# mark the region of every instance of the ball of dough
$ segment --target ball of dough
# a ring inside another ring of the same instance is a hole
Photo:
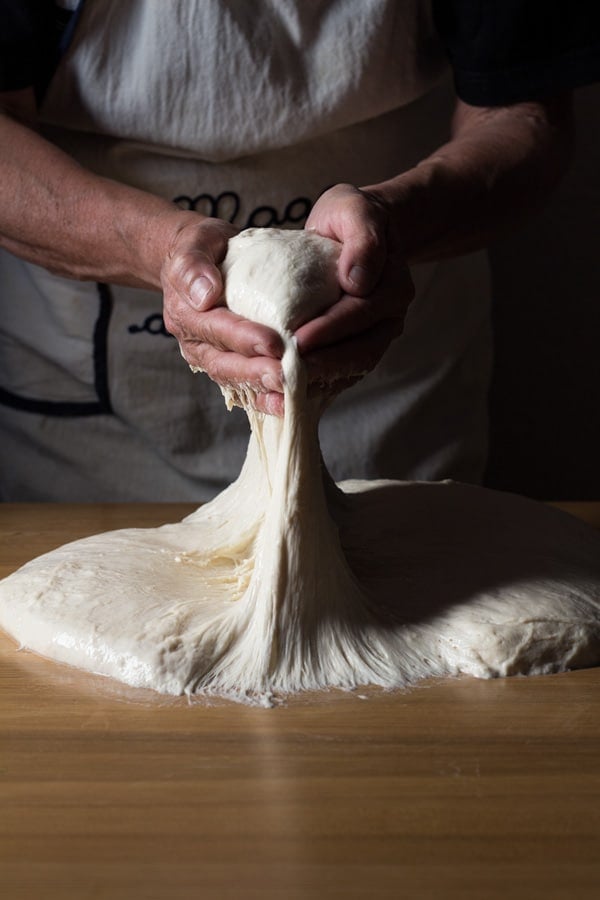
[[[251,320],[276,329],[282,334],[292,333],[303,324],[335,303],[340,295],[337,273],[337,261],[342,247],[338,243],[312,232],[254,228],[243,231],[229,241],[227,254],[222,266],[225,282],[225,295],[228,307],[233,311]]]

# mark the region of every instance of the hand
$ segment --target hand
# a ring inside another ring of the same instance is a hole
[[[281,337],[273,330],[248,320],[228,310],[224,305],[222,276],[218,267],[226,255],[228,241],[238,230],[223,220],[194,216],[187,219],[176,233],[161,271],[161,280],[164,297],[163,314],[166,328],[178,339],[182,355],[189,365],[204,371],[221,386],[248,384],[257,394],[257,407],[265,412],[282,412],[282,389],[280,359],[283,353]]]
[[[334,394],[358,380],[377,365],[392,340],[401,334],[407,308],[414,296],[414,288],[407,265],[396,248],[390,245],[387,209],[378,198],[351,185],[340,184],[325,192],[316,203],[306,223],[306,228],[342,243],[342,250],[338,264],[339,281],[343,292],[339,301],[324,313],[299,328],[296,334],[299,350],[307,365],[313,390],[324,390]]]

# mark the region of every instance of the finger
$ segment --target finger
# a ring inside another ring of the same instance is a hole
[[[258,411],[268,415],[272,415],[283,418],[285,405],[283,393],[269,392],[267,393],[256,393],[254,406]]]
[[[258,393],[283,392],[281,365],[278,360],[265,357],[255,357],[249,358],[233,352],[222,352],[210,344],[194,341],[185,341],[180,344],[181,353],[189,365],[207,373],[209,377],[223,387],[234,387],[243,385]]]
[[[336,382],[363,376],[374,369],[392,341],[402,333],[402,319],[395,318],[381,321],[370,330],[359,335],[307,354],[304,358],[310,383],[320,384],[324,390]]]
[[[299,351],[302,356],[314,350],[343,341],[352,336],[366,332],[383,318],[394,318],[399,314],[398,303],[388,300],[380,305],[372,302],[370,298],[364,298],[345,295],[341,300],[322,315],[301,327],[295,334]]]
[[[225,307],[218,307],[199,314],[184,306],[180,310],[180,316],[177,323],[177,336],[181,339],[210,344],[220,351],[230,351],[248,358],[253,357],[270,357],[278,359],[282,357],[284,349],[282,338],[275,330],[247,319],[231,311]]]
[[[308,397],[322,396],[326,391],[330,403],[338,394],[357,383],[362,379],[363,375],[356,375],[338,379],[328,383],[325,387],[323,382],[316,381],[308,385]]]
[[[314,350],[369,330],[380,321],[384,319],[396,319],[404,320],[408,307],[414,296],[414,286],[407,268],[402,264],[398,266],[390,260],[389,269],[378,288],[365,298],[345,294],[340,300],[321,315],[302,326],[295,334],[299,352],[304,355]]]

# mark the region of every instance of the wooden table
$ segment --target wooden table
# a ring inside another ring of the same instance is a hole
[[[600,669],[529,679],[436,681],[406,693],[364,691],[304,696],[272,710],[158,697],[150,692],[135,691],[22,652],[5,636],[0,641],[0,894],[8,900],[43,898],[219,898],[287,898],[504,898],[598,898],[600,894]],[[174,521],[192,508],[184,505],[22,505],[0,505],[0,577],[31,557],[75,537],[117,527]],[[591,521],[600,522],[600,504],[573,507]]]

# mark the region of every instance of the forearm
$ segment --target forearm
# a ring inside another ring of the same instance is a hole
[[[561,177],[568,163],[572,140],[570,105],[568,97],[545,103],[526,103],[499,109],[479,109],[459,103],[455,116],[452,139],[414,168],[389,181],[364,188],[388,209],[392,245],[398,247],[410,263],[462,254],[483,247],[527,213],[541,204]]]
[[[283,351],[279,335],[264,326],[243,320],[221,306],[223,282],[219,266],[227,251],[228,241],[238,230],[225,221],[178,209],[174,204],[153,195],[92,174],[39,135],[34,127],[35,109],[32,92],[19,92],[12,104],[6,94],[0,96],[0,245],[22,258],[66,277],[151,288],[163,292],[163,316],[166,327],[178,340],[183,354],[191,365],[205,370],[222,384],[247,383],[264,392],[281,381],[279,358]]]
[[[69,277],[159,288],[161,265],[178,230],[197,216],[179,210],[168,201],[90,173],[32,129],[9,114],[0,112],[0,245],[19,256],[59,274]]]

